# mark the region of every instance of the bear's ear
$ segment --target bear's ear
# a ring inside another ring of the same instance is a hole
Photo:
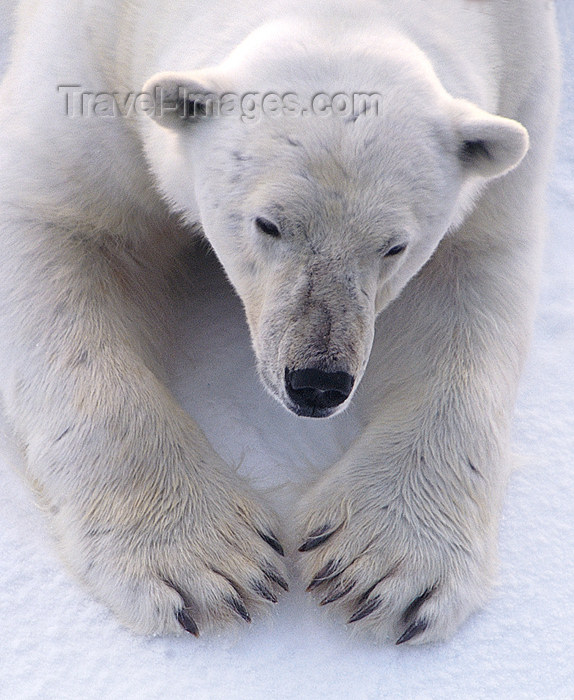
[[[493,178],[504,174],[517,166],[526,154],[529,144],[528,132],[519,122],[491,114],[465,100],[457,99],[451,105],[453,122],[458,142],[458,155],[464,167],[469,173],[487,178]]]
[[[157,73],[147,80],[142,89],[143,93],[152,97],[154,105],[154,110],[151,116],[157,123],[166,128],[179,129],[198,119],[215,113],[223,88],[215,70],[207,69],[189,72],[165,72]]]

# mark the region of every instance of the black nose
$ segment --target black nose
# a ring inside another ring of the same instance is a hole
[[[330,410],[344,402],[350,394],[354,383],[354,377],[344,371],[328,372],[314,368],[304,368],[306,369],[285,370],[285,383],[288,396],[293,401],[297,408],[296,412],[301,415],[319,417],[330,415]]]

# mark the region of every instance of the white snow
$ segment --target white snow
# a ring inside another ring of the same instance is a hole
[[[565,56],[565,87],[556,163],[549,196],[550,229],[541,299],[531,355],[523,379],[514,425],[514,447],[522,455],[521,466],[511,478],[501,529],[501,563],[499,587],[484,610],[473,616],[449,643],[418,648],[379,646],[352,638],[342,623],[330,620],[304,594],[292,571],[292,591],[281,599],[273,616],[216,637],[139,638],[119,627],[112,615],[72,580],[58,558],[44,518],[18,474],[22,461],[6,429],[0,426],[0,696],[1,700],[150,699],[362,698],[422,699],[574,699],[574,42],[574,2],[557,0]],[[175,391],[226,459],[250,476],[288,522],[294,499],[310,473],[326,467],[348,442],[354,429],[352,413],[325,423],[292,418],[260,388],[240,306],[215,266],[197,278],[194,291],[203,301],[192,305],[181,319],[181,341],[172,358]],[[1,34],[6,32],[5,10],[0,8],[0,63],[3,58]]]

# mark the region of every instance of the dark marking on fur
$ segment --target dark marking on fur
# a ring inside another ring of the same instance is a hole
[[[336,189],[330,189],[326,194],[326,199],[328,199],[332,202],[341,202],[344,200],[344,196],[342,192],[340,190]]]
[[[479,475],[480,475],[480,473],[479,471],[470,460],[469,458],[467,461],[468,465],[473,472]]]
[[[347,169],[341,162],[337,162],[337,164],[342,175],[346,180],[350,179],[350,174]]]
[[[89,355],[88,350],[83,350],[76,356],[72,364],[74,368],[87,364]]]
[[[90,537],[96,537],[109,534],[115,529],[111,528],[93,528],[89,530],[88,530],[86,534]]]
[[[56,439],[54,442],[58,442],[68,434],[72,428],[72,426],[70,426],[64,430]]]
[[[283,134],[277,134],[273,136],[274,140],[285,142],[288,145],[294,147],[303,147],[303,143],[296,139],[291,136]]]
[[[295,236],[304,238],[308,244],[313,254],[317,254],[317,250],[310,238],[308,228],[305,224],[301,223],[297,223],[292,226],[293,232]]]
[[[230,212],[227,217],[227,220],[231,225],[235,226],[241,224],[243,221],[243,216],[235,212]]]
[[[233,150],[232,152],[232,156],[236,161],[241,162],[248,162],[252,160],[252,157],[244,154],[242,153],[238,150]]]

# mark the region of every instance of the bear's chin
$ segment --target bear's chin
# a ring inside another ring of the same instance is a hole
[[[299,417],[310,418],[329,418],[344,411],[347,406],[348,402],[339,406],[333,407],[302,406],[286,400],[280,399],[281,404],[288,410]]]

